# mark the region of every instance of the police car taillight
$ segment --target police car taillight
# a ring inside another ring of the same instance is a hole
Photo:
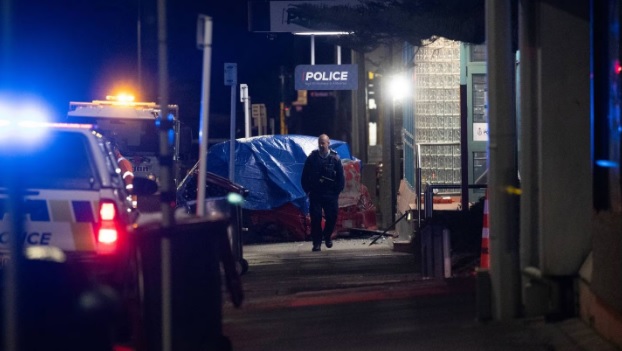
[[[115,204],[110,201],[103,200],[100,204],[100,219],[99,228],[97,232],[97,236],[98,252],[104,254],[109,253],[113,253],[116,251],[119,238],[119,229],[116,222],[117,214],[117,209]]]

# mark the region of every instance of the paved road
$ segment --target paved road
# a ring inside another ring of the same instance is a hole
[[[377,245],[369,246],[369,239],[336,240],[334,248],[311,253],[311,242],[244,246],[244,256],[249,262],[249,271],[242,277],[245,293],[245,303],[237,310],[226,299],[223,309],[223,329],[237,351],[254,350],[461,350],[614,350],[610,346],[597,337],[578,320],[572,320],[557,324],[545,324],[541,319],[519,320],[501,323],[497,322],[481,323],[476,320],[475,279],[466,277],[440,280],[423,279],[418,273],[419,265],[411,254],[392,251],[390,241],[383,240]]]

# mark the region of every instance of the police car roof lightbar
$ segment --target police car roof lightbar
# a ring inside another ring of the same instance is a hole
[[[87,129],[92,129],[94,125],[90,124],[84,124],[64,123],[50,122],[28,121],[20,121],[0,120],[0,128],[5,127],[33,128],[64,128]]]
[[[153,102],[123,102],[104,100],[95,100],[91,102],[70,102],[68,117],[81,117],[104,118],[139,119],[149,119],[153,120],[159,116],[161,111],[160,106]],[[169,105],[169,109],[176,117],[178,114],[178,105]]]

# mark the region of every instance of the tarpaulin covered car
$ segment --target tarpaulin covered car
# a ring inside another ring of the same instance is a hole
[[[248,215],[250,234],[261,240],[304,240],[309,238],[308,200],[300,183],[303,166],[308,155],[317,148],[317,137],[300,135],[274,135],[237,139],[234,146],[235,154],[234,181],[249,190],[243,206]],[[337,152],[342,161],[346,178],[346,186],[339,199],[339,216],[334,235],[350,228],[359,228],[376,229],[375,209],[366,188],[360,181],[361,169],[361,161],[352,156],[348,144],[338,140],[331,140],[330,147]],[[207,166],[208,171],[225,177],[229,177],[230,143],[226,141],[212,146],[208,151]]]

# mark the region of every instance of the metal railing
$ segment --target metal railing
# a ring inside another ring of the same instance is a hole
[[[417,195],[416,203],[417,215],[417,232],[421,227],[421,211],[422,205],[421,201],[422,189],[422,155],[421,150],[422,146],[460,146],[460,142],[424,142],[420,143],[416,143],[415,168],[415,191]],[[454,185],[454,188],[460,188],[460,185]],[[425,208],[429,208],[426,205]]]
[[[454,184],[442,183],[436,183],[426,182],[426,186],[423,190],[422,167],[422,155],[421,148],[425,146],[461,146],[460,142],[424,142],[420,143],[416,143],[415,168],[415,191],[417,195],[416,203],[417,219],[417,226],[416,230],[418,233],[422,226],[422,207],[425,220],[432,218],[434,190],[439,190],[443,189],[447,190],[454,189],[458,189],[457,193],[464,197],[463,193],[465,189],[483,189],[487,188],[487,184],[470,184],[463,186],[461,177],[460,182]],[[462,211],[469,210],[464,205],[466,201],[462,201]],[[455,156],[452,151],[451,157]],[[424,199],[422,205],[422,194]],[[447,195],[446,191],[443,195]]]

